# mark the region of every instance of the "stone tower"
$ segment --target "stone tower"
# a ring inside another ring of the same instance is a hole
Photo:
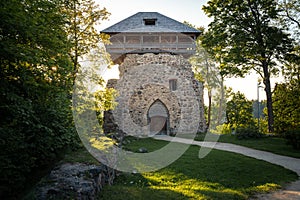
[[[178,133],[193,133],[205,130],[205,126],[203,96],[203,85],[195,79],[188,58],[195,53],[195,40],[200,33],[199,31],[177,21],[156,12],[139,12],[104,30],[102,32],[110,35],[111,44],[105,46],[110,54],[114,62],[119,65],[120,79],[113,79],[108,81],[107,87],[114,88],[118,91],[119,95],[116,100],[118,104],[115,110],[105,112],[104,116],[104,131],[107,133],[120,131],[132,135],[150,135],[161,134],[174,135]]]

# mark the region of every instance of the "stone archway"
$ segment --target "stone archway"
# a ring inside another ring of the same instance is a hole
[[[147,130],[143,130],[143,134],[147,135],[150,133],[149,130],[150,121],[149,114],[149,110],[152,105],[156,105],[155,102],[159,101],[164,107],[168,116],[168,120],[166,125],[167,131],[165,132],[169,135],[173,135],[177,133],[177,128],[179,124],[181,115],[181,108],[178,101],[177,97],[174,93],[170,91],[168,87],[160,84],[147,84],[135,89],[129,99],[128,103],[129,107],[128,111],[131,119],[134,124],[140,127],[147,127]]]
[[[147,114],[149,121],[149,127],[150,135],[161,134],[168,134],[169,124],[169,113],[167,108],[160,100],[156,100],[150,107]]]

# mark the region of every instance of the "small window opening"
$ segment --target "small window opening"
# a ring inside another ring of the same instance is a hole
[[[144,19],[144,24],[147,26],[152,26],[156,25],[156,23],[157,19]]]
[[[176,79],[173,79],[169,80],[169,87],[171,91],[173,91],[177,90],[177,80]]]

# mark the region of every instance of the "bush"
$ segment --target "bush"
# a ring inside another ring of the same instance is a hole
[[[33,95],[41,90],[36,89],[31,93],[24,93],[20,88],[14,87],[12,84],[3,88],[0,94],[0,156],[1,160],[0,165],[0,199],[18,198],[22,191],[30,185],[37,171],[41,171],[54,163],[58,157],[66,148],[76,146],[78,142],[78,137],[73,126],[72,122],[70,106],[71,103],[63,93],[46,91],[45,94],[41,93],[37,96]],[[0,86],[5,83],[0,81]],[[17,194],[15,191],[19,191]]]
[[[284,136],[287,140],[287,144],[291,145],[294,147],[292,148],[299,149],[300,149],[300,129],[296,130],[290,130],[285,132],[284,135]]]
[[[262,136],[262,134],[256,129],[258,128],[252,127],[244,127],[246,128],[242,127],[244,128],[237,128],[236,131],[236,137],[239,139],[244,139],[257,138],[261,138]]]
[[[222,124],[224,125],[220,125],[222,126],[221,129],[221,133],[224,134],[231,134],[232,133],[232,129],[231,124]]]

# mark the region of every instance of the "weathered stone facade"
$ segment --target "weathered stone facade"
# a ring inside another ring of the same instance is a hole
[[[120,79],[109,80],[107,87],[113,87],[120,93],[117,99],[118,105],[115,110],[105,113],[104,126],[105,132],[116,131],[121,131],[131,135],[149,135],[161,133],[171,135],[178,133],[192,133],[205,130],[204,108],[203,99],[203,85],[195,80],[190,63],[180,55],[172,55],[168,53],[163,53],[155,54],[151,53],[141,54],[127,54],[119,68],[120,74]]]

